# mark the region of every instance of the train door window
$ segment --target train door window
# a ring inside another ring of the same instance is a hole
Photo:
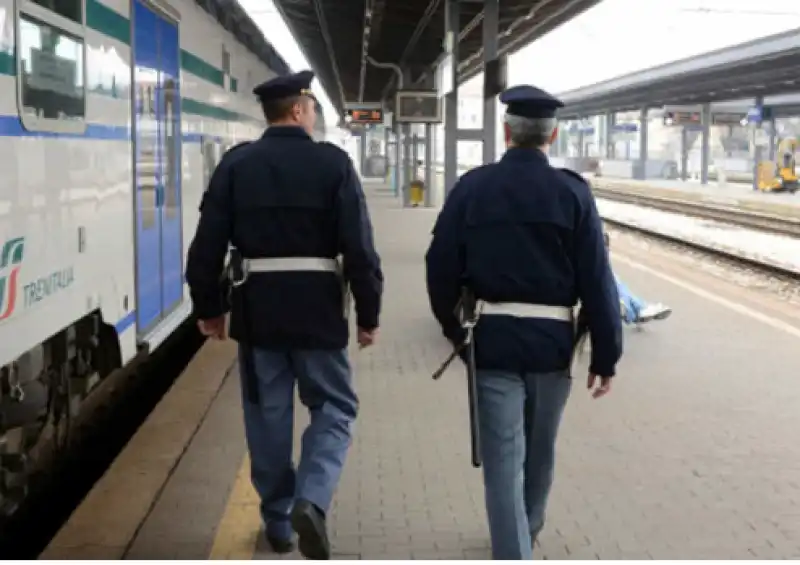
[[[167,79],[164,84],[165,136],[165,151],[164,166],[167,172],[164,176],[165,184],[165,192],[164,205],[166,209],[166,218],[171,219],[177,215],[178,208],[177,203],[177,191],[178,169],[177,152],[180,132],[178,130],[179,123],[175,107],[176,86],[173,79]]]
[[[81,132],[85,129],[86,101],[85,76],[85,52],[83,16],[83,0],[24,0],[19,3],[17,39],[18,91],[18,102],[21,119],[24,127],[32,131]]]

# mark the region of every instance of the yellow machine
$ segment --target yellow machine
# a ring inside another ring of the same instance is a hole
[[[410,202],[412,207],[417,207],[424,202],[424,190],[425,189],[424,182],[420,180],[415,180],[410,183]]]
[[[798,140],[793,138],[781,141],[778,148],[777,163],[761,163],[759,167],[759,179],[758,186],[761,191],[770,192],[787,192],[795,193],[800,187],[800,182],[796,170],[796,153],[798,149]]]

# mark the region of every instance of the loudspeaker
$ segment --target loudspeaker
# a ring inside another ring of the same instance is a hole
[[[503,56],[490,60],[485,63],[484,78],[484,98],[487,99],[497,96],[507,88],[507,57]]]

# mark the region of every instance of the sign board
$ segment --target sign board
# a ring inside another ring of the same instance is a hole
[[[712,124],[719,125],[740,126],[747,123],[746,115],[742,113],[721,112],[717,113],[712,113]]]
[[[346,120],[348,120],[350,124],[384,124],[384,113],[382,108],[346,108]]]
[[[396,95],[395,114],[395,118],[398,123],[416,123],[425,124],[442,122],[441,102],[436,90],[416,90],[414,91],[398,91]]]
[[[663,108],[663,112],[664,114],[672,112],[695,112],[699,113],[702,112],[702,105],[664,105]]]
[[[668,126],[698,126],[702,124],[702,113],[697,111],[668,111],[664,113],[664,124]]]
[[[375,102],[371,103],[367,102],[345,102],[344,108],[347,110],[355,109],[353,110],[376,109],[382,109],[383,105],[379,102]]]
[[[630,122],[631,123],[617,123],[613,125],[612,129],[614,132],[627,133],[633,133],[639,131],[639,124]]]

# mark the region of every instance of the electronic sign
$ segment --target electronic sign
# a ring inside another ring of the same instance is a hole
[[[348,108],[346,111],[351,124],[382,124],[384,121],[384,114],[382,109],[377,108]]]
[[[663,118],[664,124],[669,126],[673,125],[677,126],[684,125],[700,125],[702,122],[702,116],[701,112],[685,111],[674,111],[672,112],[666,112]]]
[[[395,114],[396,121],[402,123],[419,123],[423,124],[432,123],[442,123],[441,104],[437,91],[432,90],[430,91],[398,91],[396,95]]]

